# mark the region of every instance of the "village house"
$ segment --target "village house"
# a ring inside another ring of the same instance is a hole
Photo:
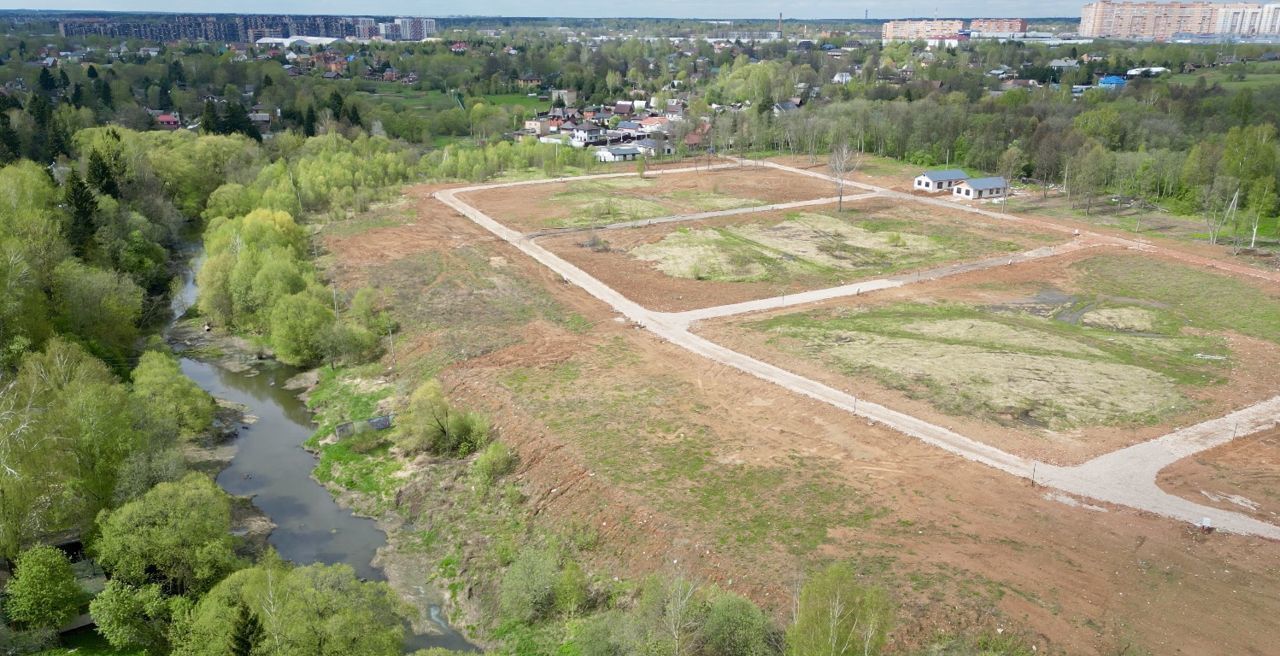
[[[530,135],[542,137],[550,133],[550,119],[545,116],[529,119],[524,122],[524,131]]]
[[[615,162],[635,160],[642,155],[640,149],[634,146],[609,146],[598,149],[595,153],[597,160],[601,162]]]
[[[950,190],[967,180],[968,176],[964,171],[957,169],[926,171],[915,178],[913,188],[918,191],[934,193]]]
[[[646,138],[635,142],[633,146],[639,150],[644,156],[649,157],[667,156],[675,154],[675,147],[666,139],[665,135],[655,135],[654,137]]]
[[[664,117],[670,121],[676,121],[683,120],[685,116],[685,107],[683,102],[679,100],[668,100],[664,112]]]
[[[633,138],[642,134],[642,127],[639,122],[623,120],[619,122],[615,129],[623,136]]]
[[[181,122],[179,116],[171,113],[158,114],[154,119],[157,127],[167,130],[175,130],[179,129]]]
[[[585,121],[575,126],[572,131],[571,137],[574,144],[580,147],[600,141],[605,138],[605,130],[595,123],[591,121]]]
[[[955,197],[967,200],[977,200],[1003,198],[1009,194],[1009,185],[1006,179],[1002,177],[989,177],[964,181],[954,187],[952,191]]]

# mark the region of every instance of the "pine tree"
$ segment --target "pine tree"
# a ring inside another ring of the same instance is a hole
[[[68,230],[68,240],[77,256],[83,257],[92,238],[95,230],[93,220],[97,209],[97,201],[92,191],[80,176],[77,171],[73,168],[68,177],[64,189],[64,196],[65,202],[71,213],[71,219]]]
[[[104,155],[99,150],[95,150],[90,153],[88,168],[88,182],[102,194],[119,198],[120,192],[113,168]]]
[[[346,111],[346,117],[349,123],[354,126],[362,126],[362,122],[360,114],[357,107],[353,104],[347,106]]]
[[[201,118],[201,131],[207,134],[218,134],[222,133],[222,122],[219,116],[216,106],[212,100],[207,100]]]
[[[70,86],[70,81],[68,76],[65,70],[60,69],[59,74],[59,78],[58,82],[60,88],[65,89]]]
[[[342,115],[342,111],[344,106],[344,100],[337,90],[331,92],[328,102],[328,106],[335,120],[339,119]]]
[[[48,68],[42,68],[40,72],[38,82],[40,89],[46,92],[51,92],[57,87],[57,82],[50,72]]]
[[[98,79],[99,75],[98,71],[94,65],[89,65],[86,71],[86,74],[89,79]]]
[[[317,132],[317,123],[318,119],[314,106],[310,106],[306,111],[303,122],[303,128],[304,136],[309,137],[315,136]]]
[[[78,109],[84,105],[84,91],[83,86],[79,83],[75,83],[71,97],[71,104]]]
[[[96,92],[104,108],[113,109],[114,105],[113,97],[109,83],[103,79],[98,79],[96,87]]]
[[[231,638],[230,656],[252,656],[254,647],[261,639],[263,632],[259,619],[242,601],[238,606],[237,614]]]
[[[249,118],[247,111],[240,102],[228,103],[227,112],[223,122],[223,131],[228,134],[241,133],[261,143],[262,137],[259,131]]]
[[[20,138],[16,131],[12,126],[8,115],[4,114],[0,114],[0,165],[8,164],[15,160],[19,157],[21,146]]]
[[[48,131],[48,137],[49,148],[48,157],[55,158],[59,155],[64,155],[69,157],[71,154],[71,139],[61,122],[51,122]]]

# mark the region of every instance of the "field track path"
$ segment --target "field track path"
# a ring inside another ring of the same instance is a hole
[[[558,182],[540,180],[440,190],[433,196],[450,207],[662,339],[708,359],[887,426],[956,455],[1070,494],[1193,523],[1207,519],[1219,530],[1280,540],[1280,527],[1228,510],[1205,506],[1161,491],[1154,480],[1161,468],[1180,459],[1277,424],[1280,417],[1280,396],[1222,417],[1070,467],[1055,466],[1014,455],[913,416],[867,401],[790,371],[720,345],[688,331],[690,313],[664,313],[647,310],[589,274],[457,197],[461,194],[497,188]],[[845,184],[883,195],[931,203],[1002,219],[1043,223],[955,203],[924,198],[860,183]],[[835,181],[825,174],[769,162],[734,160],[735,164],[721,166],[758,165]],[[1083,234],[1092,241],[1155,251],[1149,244],[1093,233]],[[1074,229],[1043,221],[1044,226],[1060,232]],[[578,179],[596,179],[634,174],[593,175]],[[674,168],[663,173],[695,170]],[[1079,245],[1078,240],[1062,246]],[[1248,270],[1241,273],[1267,273]]]

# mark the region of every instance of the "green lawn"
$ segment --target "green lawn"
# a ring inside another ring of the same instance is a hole
[[[1204,77],[1207,85],[1220,84],[1223,88],[1236,90],[1248,88],[1253,89],[1276,85],[1280,85],[1280,72],[1273,71],[1254,73],[1246,73],[1244,80],[1232,79],[1232,74],[1223,69],[1209,69],[1186,74],[1177,74],[1170,77],[1169,82],[1186,85],[1194,85],[1198,77]]]
[[[524,93],[514,93],[510,94],[495,94],[482,96],[485,102],[498,105],[520,105],[533,110],[548,110],[551,104],[550,101],[540,100],[536,96],[529,96]]]

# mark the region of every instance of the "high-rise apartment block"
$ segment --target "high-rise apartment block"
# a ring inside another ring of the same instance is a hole
[[[882,28],[882,39],[886,41],[907,41],[941,39],[954,36],[964,29],[964,23],[960,20],[899,20],[886,22]]]
[[[1110,0],[1101,0],[1083,6],[1079,34],[1083,37],[1159,40],[1167,40],[1178,34],[1213,35],[1247,37],[1266,35],[1280,35],[1280,3],[1272,4],[1193,2],[1114,2]]]
[[[1018,18],[981,18],[971,20],[969,30],[972,32],[996,34],[1018,34],[1027,32],[1027,20]]]

